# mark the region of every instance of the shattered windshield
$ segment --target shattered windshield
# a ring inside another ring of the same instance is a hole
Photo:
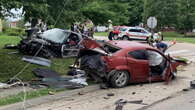
[[[65,30],[57,29],[52,29],[47,31],[46,31],[42,34],[40,36],[45,39],[58,43],[63,43],[64,40],[67,39],[70,33],[63,31]]]
[[[120,48],[118,48],[109,44],[105,44],[104,47],[105,50],[110,53],[114,53],[120,50]]]

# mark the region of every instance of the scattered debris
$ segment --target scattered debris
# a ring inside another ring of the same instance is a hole
[[[194,80],[190,82],[190,87],[193,89],[195,89],[195,80]]]
[[[73,76],[78,75],[85,75],[86,74],[85,71],[78,69],[70,69],[72,70],[68,71],[67,75]]]
[[[102,97],[107,100],[108,99],[110,99],[110,97],[106,96]]]
[[[135,95],[136,93],[137,92],[132,92],[132,95]]]
[[[83,92],[79,92],[78,95],[85,95],[87,93]]]
[[[9,52],[8,55],[20,53],[17,51],[13,52]]]
[[[31,63],[40,65],[45,66],[46,66],[50,67],[51,65],[51,60],[45,59],[46,58],[36,57],[29,56],[25,56],[21,59],[24,61]]]
[[[116,94],[112,93],[108,93],[107,96],[114,96]]]
[[[86,78],[82,77],[84,78],[79,77],[81,78],[75,78],[68,81],[79,84],[86,86],[88,86],[88,83],[86,82]]]
[[[116,107],[115,110],[122,110],[124,105],[128,103],[136,104],[147,105],[149,105],[144,103],[143,104],[143,100],[139,100],[129,101],[122,99],[120,99],[115,102]]]
[[[84,87],[88,85],[86,81],[86,78],[84,77],[62,77],[56,72],[51,70],[45,69],[37,69],[33,70],[34,73],[37,77],[42,78],[40,80],[35,82],[36,83],[31,83],[34,85],[43,85],[56,89],[70,88],[73,89],[80,88]]]
[[[24,84],[21,84],[21,82],[14,82],[16,83],[8,84],[4,83],[0,83],[0,89],[7,89],[14,86],[19,85],[19,86]]]
[[[4,47],[4,49],[18,49],[18,46],[16,45],[10,44],[6,44]]]
[[[36,68],[38,69],[34,69],[33,71],[36,76],[40,78],[57,78],[61,76],[56,72],[52,70],[40,68]]]
[[[55,92],[51,91],[49,91],[48,94],[51,95],[55,95]]]
[[[189,91],[189,88],[184,88],[186,89],[182,89],[182,91],[187,92],[185,91]]]

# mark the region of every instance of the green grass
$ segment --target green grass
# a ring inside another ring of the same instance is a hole
[[[0,82],[6,82],[12,77],[22,70],[27,63],[21,60],[21,59],[23,56],[23,55],[19,53],[17,54],[13,54],[9,55],[8,53],[17,51],[18,50],[13,50],[3,49],[4,45],[7,44],[17,44],[19,43],[21,39],[19,37],[13,36],[9,36],[2,34],[0,36]],[[24,81],[29,81],[35,78],[36,78],[33,73],[32,70],[38,68],[45,68],[53,70],[57,72],[61,75],[66,75],[68,68],[69,65],[73,64],[74,60],[74,58],[70,58],[66,59],[54,58],[56,59],[50,59],[52,60],[52,64],[51,67],[46,67],[33,64],[30,64],[29,67],[24,70],[18,77]],[[0,106],[14,103],[19,102],[21,102],[24,95],[24,94],[22,91],[21,93],[11,96],[5,97],[0,99]],[[46,95],[48,95],[48,92],[52,90],[50,89],[42,89],[40,90],[39,90],[27,92],[27,94],[26,98],[29,99]]]
[[[20,39],[19,37],[13,36],[0,35],[0,71],[0,82],[5,82],[15,75],[16,74],[22,70],[22,69],[27,63],[21,60],[21,58],[24,56],[21,54],[13,54],[9,55],[8,53],[18,51],[16,50],[1,49],[3,48],[5,44],[15,44],[19,43]],[[19,78],[23,80],[23,81],[27,81],[31,80],[35,78],[34,74],[32,72],[33,69],[40,68],[44,68],[51,69],[58,72],[61,75],[66,75],[66,74],[68,70],[68,66],[74,63],[74,58],[70,58],[66,59],[54,58],[56,59],[50,59],[52,60],[52,64],[51,67],[46,67],[33,64],[30,64],[29,67],[24,70],[19,76]]]
[[[107,32],[98,32],[94,33],[94,36],[108,36],[109,33]]]
[[[20,102],[22,102],[24,98],[24,95],[26,100],[39,97],[47,95],[49,95],[49,92],[53,92],[54,93],[67,90],[68,89],[64,89],[58,90],[56,92],[56,90],[44,88],[45,89],[36,90],[24,93],[25,92],[18,93],[18,94],[7,97],[1,98],[0,101],[0,106],[2,106],[15,103]]]
[[[185,36],[182,34],[180,34],[176,32],[163,32],[165,42],[166,41],[171,41],[176,40],[178,42],[184,42],[191,43],[195,44],[195,37],[191,37]]]

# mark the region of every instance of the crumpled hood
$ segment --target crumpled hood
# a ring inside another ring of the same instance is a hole
[[[82,44],[82,50],[90,50],[100,53],[104,55],[108,55],[108,53],[101,44],[100,44],[96,41],[92,39],[88,38],[86,38],[82,40],[80,44],[81,46]]]

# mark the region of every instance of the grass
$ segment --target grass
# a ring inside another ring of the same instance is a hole
[[[191,43],[195,44],[195,37],[184,36],[183,34],[180,34],[176,32],[163,32],[165,42],[166,41],[171,41],[176,40],[178,42],[184,42]]]
[[[49,92],[55,93],[60,91],[64,91],[67,89],[57,90],[56,92],[56,90],[44,88],[45,89],[36,90],[28,92],[27,92],[24,94],[24,92],[22,92],[12,96],[6,97],[0,99],[0,106],[2,106],[15,103],[18,102],[22,102],[24,98],[25,95],[25,98],[26,100],[39,97],[42,96],[48,95],[51,93]]]
[[[1,66],[0,73],[0,82],[5,82],[15,75],[16,74],[22,70],[22,69],[27,63],[23,61],[21,61],[21,59],[23,55],[21,54],[12,54],[10,55],[7,53],[16,51],[18,50],[14,50],[2,49],[3,48],[5,44],[15,44],[19,43],[20,39],[20,38],[15,36],[11,36],[1,35],[0,38],[0,68]],[[54,59],[50,59],[52,60],[52,64],[51,67],[45,67],[33,64],[30,64],[28,68],[23,71],[20,76],[18,77],[24,81],[28,81],[34,79],[35,77],[32,72],[33,69],[40,68],[44,68],[51,69],[58,72],[59,74],[64,75],[67,73],[68,67],[69,65],[73,64],[74,60],[73,58],[63,59],[56,58]]]
[[[93,34],[95,35],[93,36],[108,36],[108,32],[97,32]]]
[[[9,36],[2,34],[0,34],[0,82],[6,82],[15,75],[22,70],[27,63],[21,60],[21,59],[23,56],[23,55],[19,53],[17,54],[7,54],[10,52],[14,52],[18,50],[13,50],[3,49],[4,45],[7,44],[17,44],[19,43],[21,39],[19,37],[13,36]],[[52,64],[51,67],[45,67],[33,64],[30,64],[29,67],[24,70],[18,77],[24,81],[29,81],[35,78],[36,78],[33,73],[32,70],[38,68],[45,68],[53,70],[57,72],[61,75],[66,75],[68,68],[69,65],[73,64],[74,60],[74,58],[70,58],[66,59],[54,58],[56,59],[50,59],[52,60]],[[22,92],[20,93],[12,96],[1,98],[0,101],[0,106],[14,103],[19,102],[21,102],[24,95],[24,93]],[[48,95],[49,91],[51,91],[51,89],[40,89],[42,90],[38,90],[27,92],[27,94],[26,98],[29,99],[46,95]]]

